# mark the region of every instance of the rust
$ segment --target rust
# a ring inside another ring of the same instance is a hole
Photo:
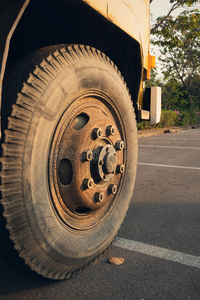
[[[115,133],[115,127],[111,125],[109,125],[106,129],[108,136],[110,135],[114,135]]]
[[[91,95],[83,96],[75,101],[62,117],[58,123],[54,135],[50,153],[49,166],[49,181],[53,202],[57,212],[61,218],[68,226],[81,230],[94,226],[104,218],[110,210],[116,201],[123,177],[123,173],[116,170],[118,165],[123,165],[126,160],[125,155],[127,154],[123,150],[125,138],[121,120],[114,106],[103,96]],[[116,151],[117,144],[121,151]],[[111,131],[108,134],[108,125]]]
[[[117,192],[117,185],[111,184],[108,188],[109,193],[112,194],[116,194]]]
[[[87,150],[83,152],[83,160],[87,161],[91,161],[93,157],[93,153],[92,150]]]
[[[93,187],[94,182],[92,178],[85,178],[83,181],[83,185],[85,189],[89,189]]]
[[[105,196],[106,195],[102,192],[97,192],[95,195],[96,202],[97,201],[102,202],[104,200]]]
[[[92,134],[94,139],[100,138],[102,136],[103,132],[101,128],[94,128]]]
[[[119,166],[118,164],[116,169],[118,173],[124,173],[125,169],[125,168],[124,164],[120,164]]]
[[[117,141],[116,145],[116,149],[119,150],[125,149],[124,148],[124,142],[122,141]]]

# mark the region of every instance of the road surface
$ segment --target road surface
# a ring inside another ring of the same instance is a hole
[[[133,300],[178,299],[189,299],[193,300],[200,299],[200,180],[200,128],[173,133],[139,139],[139,157],[136,184],[129,211],[116,240],[106,253],[93,265],[87,268],[76,277],[66,281],[57,282],[41,278],[26,269],[22,272],[12,265],[2,254],[0,258],[0,299],[46,299],[50,300],[63,299],[129,299]],[[124,263],[120,266],[112,265],[107,261],[111,257],[121,257],[125,259]]]

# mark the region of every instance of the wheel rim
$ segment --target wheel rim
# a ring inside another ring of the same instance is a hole
[[[66,110],[58,122],[52,140],[49,159],[49,183],[52,201],[57,213],[64,224],[74,229],[83,230],[96,226],[107,217],[114,207],[120,194],[126,169],[126,140],[124,126],[119,112],[113,102],[106,95],[93,92],[82,96],[75,100]]]

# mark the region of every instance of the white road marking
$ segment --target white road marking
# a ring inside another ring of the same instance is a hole
[[[183,134],[179,136],[186,137],[200,137],[200,134],[190,134],[192,135],[187,134]]]
[[[150,145],[143,145],[139,144],[140,147],[155,148],[164,148],[179,149],[185,149],[189,150],[187,149],[194,150],[200,150],[200,147],[184,147],[170,146],[164,146]]]
[[[158,164],[146,163],[142,163],[138,162],[138,165],[143,165],[150,166],[161,167],[174,168],[185,169],[196,170],[200,170],[200,167],[190,167],[184,166],[168,165]]]
[[[127,250],[138,252],[143,254],[152,256],[154,257],[163,259],[181,264],[188,266],[193,267],[200,269],[200,256],[196,256],[176,251],[168,249],[150,245],[144,243],[117,237],[113,244],[113,245]]]
[[[178,140],[183,141],[200,141],[200,139],[196,139],[182,138],[172,138],[174,137],[170,138],[159,138],[149,137],[145,137],[145,140],[149,139],[152,140],[166,140],[177,141],[175,140],[180,141]]]

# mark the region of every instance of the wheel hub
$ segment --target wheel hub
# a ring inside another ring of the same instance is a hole
[[[104,158],[104,160],[103,169],[105,174],[114,174],[114,172],[116,168],[117,160],[116,161],[116,156],[111,153],[107,153]]]
[[[78,105],[73,104],[71,108],[67,110],[59,122],[54,137],[52,145],[49,164],[50,174],[50,187],[54,204],[59,214],[67,224],[78,229],[88,228],[101,220],[106,214],[114,203],[117,196],[120,190],[121,181],[124,173],[118,170],[124,169],[121,167],[125,162],[125,152],[123,151],[124,143],[123,132],[119,120],[116,113],[109,104],[96,97],[87,97],[78,101]]]
[[[115,148],[111,144],[107,144],[103,147],[102,147],[98,157],[97,162],[94,166],[95,168],[97,165],[98,171],[98,173],[100,180],[107,182],[112,178],[115,172],[117,164],[117,156]],[[97,179],[95,176],[95,180]]]

